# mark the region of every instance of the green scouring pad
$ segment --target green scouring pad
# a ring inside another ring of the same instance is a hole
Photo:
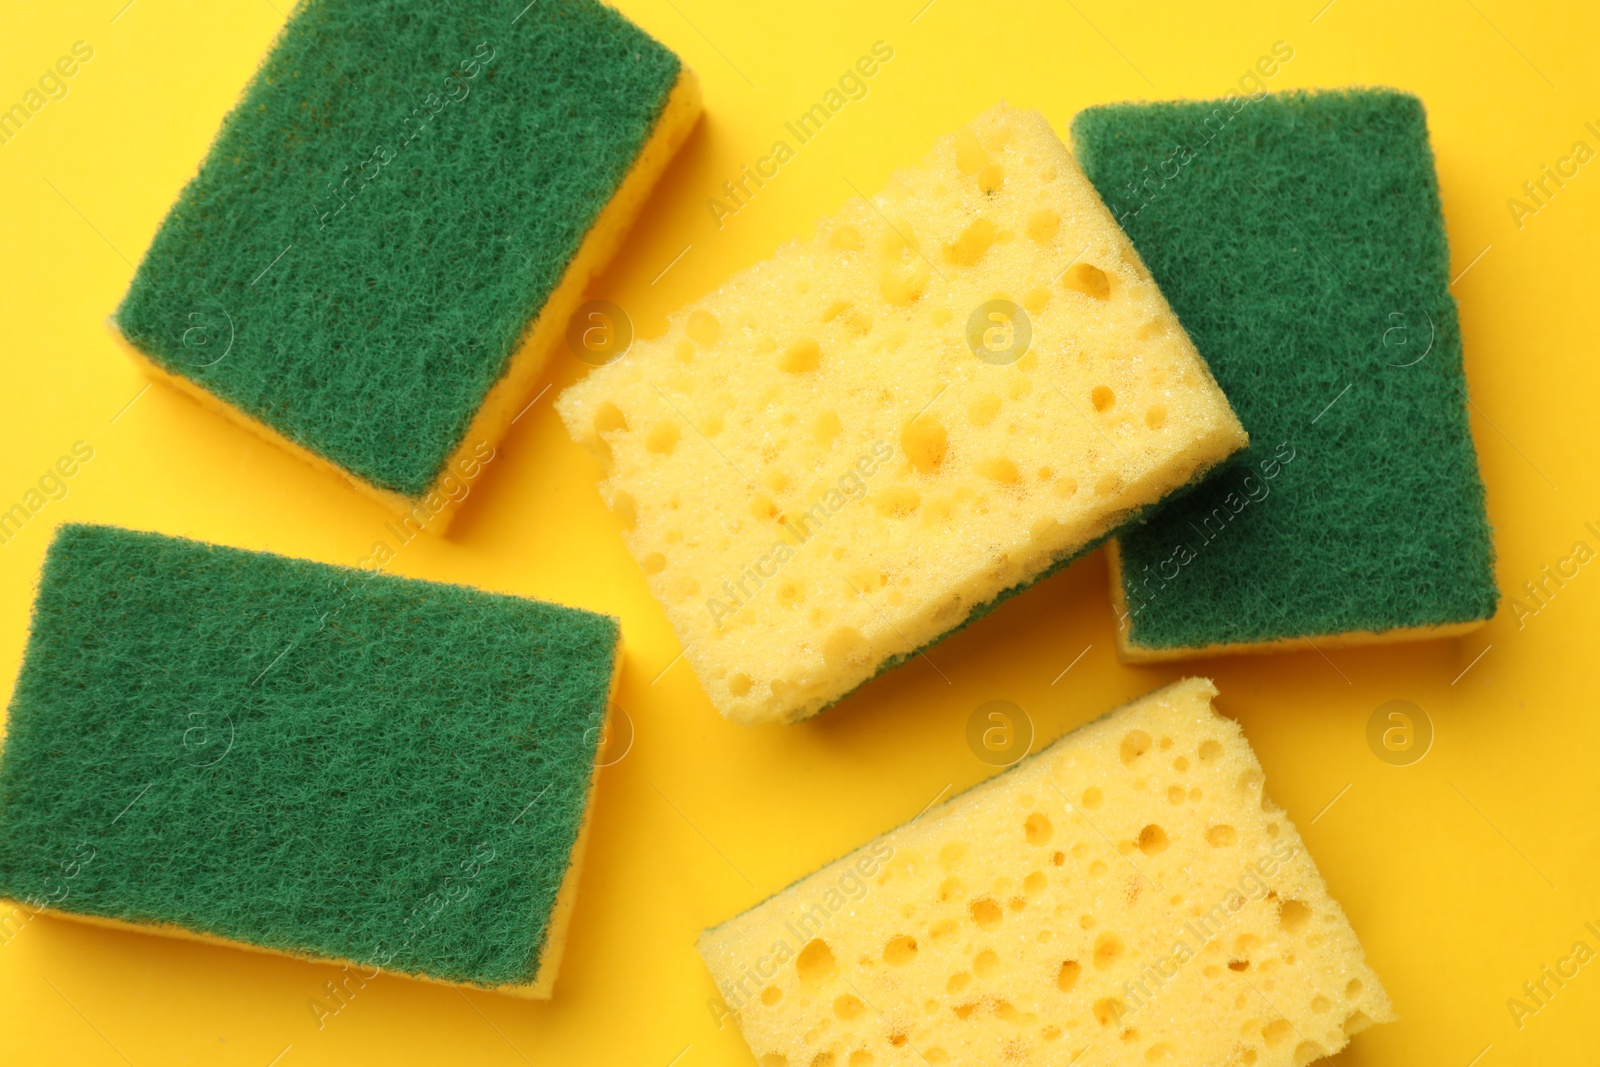
[[[49,549],[0,758],[0,897],[63,915],[541,997],[551,991],[574,895],[601,736],[620,653],[618,624],[613,618],[531,600],[108,527],[64,526]]]
[[[588,279],[610,258],[649,190],[699,117],[697,84],[676,55],[597,0],[503,0],[456,5],[426,0],[309,0],[298,7],[156,235],[112,323],[145,368],[315,463],[331,465],[395,509],[440,530],[519,408],[548,351],[563,335]]]
[[[1253,444],[1198,490],[1157,510],[1147,523],[1120,538],[1112,555],[1122,654],[1135,661],[1228,651],[1390,640],[1464,632],[1493,616],[1498,599],[1485,497],[1470,432],[1457,310],[1449,289],[1449,254],[1423,106],[1414,96],[1387,90],[1346,90],[1091,108],[1077,115],[1072,130],[1078,160],[1130,237],[1248,430]]]

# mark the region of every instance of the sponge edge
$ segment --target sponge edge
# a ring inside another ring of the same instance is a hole
[[[1480,629],[1489,620],[1481,619],[1434,626],[1398,627],[1380,631],[1362,630],[1325,634],[1284,637],[1262,642],[1221,642],[1192,647],[1157,647],[1137,643],[1133,635],[1120,542],[1113,538],[1106,545],[1112,604],[1117,619],[1116,644],[1119,661],[1128,664],[1148,664],[1217,656],[1346,648],[1397,642],[1445,639],[1462,636]]]
[[[712,703],[727,718],[746,723],[791,722],[816,714],[1079,553],[1246,444],[1238,420],[1122,231],[1042,115],[1001,104],[939,141],[923,159],[893,175],[873,200],[854,199],[807,234],[670,317],[665,336],[640,342],[566,391],[556,404],[571,434],[600,457],[605,476],[600,488]]]
[[[1193,677],[1165,687],[1070,734],[1021,763],[821,869],[751,910],[702,934],[698,948],[758,1062],[858,1062],[993,1063],[1000,1048],[1015,1062],[1074,1062],[1092,1049],[1094,1062],[1145,1066],[1150,1062],[1252,1063],[1267,1067],[1296,1067],[1340,1049],[1355,1032],[1395,1017],[1386,994],[1290,821],[1264,796],[1262,771],[1236,723],[1215,714],[1210,681]]]
[[[224,400],[191,379],[163,369],[123,335],[113,318],[106,323],[115,341],[148,378],[172,388],[320,470],[343,479],[405,523],[443,536],[483,470],[496,458],[496,445],[519,414],[525,397],[562,336],[589,283],[611,260],[664,170],[691,133],[703,110],[698,80],[689,68],[682,67],[652,132],[612,198],[606,203],[557,285],[525,331],[501,378],[492,386],[456,448],[447,458],[433,484],[420,495],[408,496],[385,487],[340,466]]]
[[[339,964],[363,981],[384,972],[543,1000],[553,992],[574,903],[601,764],[598,756],[623,659],[616,620],[583,611],[435,583],[350,572],[342,568],[107,527],[65,526],[51,547],[0,758],[0,894],[20,907],[84,922]]]

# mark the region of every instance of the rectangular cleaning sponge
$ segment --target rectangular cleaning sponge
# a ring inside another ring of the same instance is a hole
[[[1197,491],[1156,511],[1146,524],[1120,536],[1113,554],[1122,654],[1137,661],[1272,647],[1305,647],[1457,634],[1492,617],[1498,600],[1485,495],[1470,434],[1457,307],[1449,291],[1449,253],[1423,105],[1410,95],[1380,89],[1288,94],[1197,103],[1133,104],[1087,109],[1072,124],[1075,146],[1086,172],[1123,224],[1249,431],[1253,447]]]
[[[1211,682],[1187,678],[1079,729],[1016,766],[809,876],[745,914],[704,933],[698,947],[761,1067],[957,1064],[1253,1065],[1296,1067],[1337,1051],[1359,1030],[1394,1017],[1385,992],[1291,822],[1264,796],[1262,771],[1237,724],[1213,712]]]
[[[391,507],[439,530],[511,420],[593,274],[610,258],[644,199],[700,113],[697,85],[677,57],[611,8],[592,0],[506,0],[458,5],[415,0],[306,0],[295,12],[156,235],[112,323],[144,367],[319,465],[330,464]]]
[[[49,549],[0,760],[0,897],[69,916],[544,998],[552,989],[575,893],[601,734],[621,653],[615,619],[546,603],[109,527],[65,526]]]
[[[937,144],[922,163],[893,175],[880,195],[851,201],[816,229],[669,319],[665,336],[639,344],[564,393],[557,405],[573,436],[592,445],[608,468],[602,491],[713,703],[727,717],[746,722],[793,721],[813,714],[1087,549],[1141,508],[1187,483],[1246,443],[1238,421],[1132,247],[1042,115],[1001,105]]]

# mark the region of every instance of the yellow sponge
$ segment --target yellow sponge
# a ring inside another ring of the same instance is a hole
[[[827,867],[700,938],[699,949],[762,1067],[1036,1063],[1301,1065],[1338,1050],[1360,1029],[1395,1018],[1385,993],[1290,821],[1263,794],[1263,772],[1237,725],[1212,711],[1213,684],[1188,678],[1126,706]]]
[[[1247,442],[1238,420],[1132,247],[1042,115],[1001,105],[939,142],[920,164],[894,175],[882,194],[850,203],[815,229],[670,319],[667,331],[569,389],[557,404],[573,436],[595,447],[608,471],[602,490],[712,701],[725,716],[750,723],[808,717],[1101,539],[1136,512],[1190,481]]]

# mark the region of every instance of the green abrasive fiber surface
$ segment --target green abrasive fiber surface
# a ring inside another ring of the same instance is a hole
[[[617,649],[615,619],[546,603],[108,527],[65,526],[49,549],[0,760],[0,896],[75,913],[170,925],[261,946],[476,984],[524,983],[532,979],[550,915],[583,817]]]
[[[1097,107],[1078,114],[1072,128],[1077,159],[1130,236],[1247,429],[1252,445],[1197,490],[1155,511],[1145,525],[1120,537],[1133,645],[1159,649],[1450,624],[1490,617],[1498,599],[1483,488],[1470,433],[1457,311],[1449,289],[1449,254],[1423,107],[1415,97],[1383,90],[1350,90],[1183,103]]]
[[[417,497],[431,485],[593,224],[649,137],[681,68],[677,57],[613,10],[592,0],[498,0],[460,4],[423,0],[309,0],[296,11],[160,229],[115,317],[122,334],[167,371],[187,377],[281,434],[380,487]]]

